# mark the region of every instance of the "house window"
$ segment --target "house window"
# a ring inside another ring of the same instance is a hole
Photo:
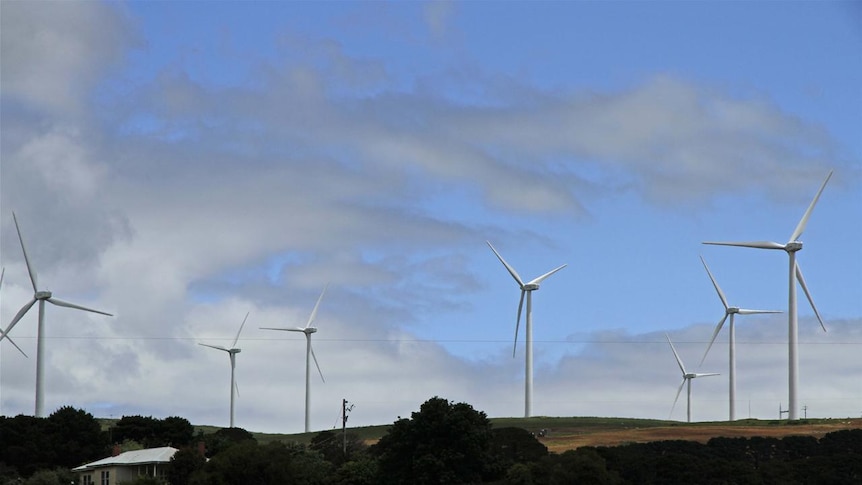
[[[87,474],[89,475],[83,475],[82,478],[82,485],[94,485],[92,475]]]
[[[110,485],[110,471],[101,471],[101,478],[100,485]]]

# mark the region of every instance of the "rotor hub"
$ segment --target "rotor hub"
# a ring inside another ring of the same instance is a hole
[[[317,328],[315,327],[309,327],[305,329],[304,328],[304,333],[308,334],[315,333],[317,332]]]
[[[740,309],[737,307],[728,307],[727,309],[727,313],[730,314],[738,314]]]
[[[51,298],[52,294],[50,291],[37,291],[34,296],[34,299],[39,300],[46,300],[50,298]]]

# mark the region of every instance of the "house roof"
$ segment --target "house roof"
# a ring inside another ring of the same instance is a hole
[[[121,465],[132,465],[162,463],[168,463],[172,457],[178,450],[172,447],[160,447],[158,448],[153,448],[129,451],[121,453],[119,455],[106,458],[83,465],[72,470],[78,472],[103,467]]]

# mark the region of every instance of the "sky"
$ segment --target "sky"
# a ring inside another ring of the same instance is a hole
[[[304,326],[324,285],[330,285],[318,310],[312,343],[325,381],[311,375],[312,430],[339,427],[342,398],[353,404],[348,425],[389,424],[434,396],[469,404],[495,418],[524,415],[524,321],[512,356],[519,288],[485,242],[489,241],[526,281],[566,263],[533,294],[534,416],[609,416],[685,420],[685,394],[670,412],[682,377],[664,336],[670,335],[689,371],[722,373],[693,382],[692,420],[724,420],[728,414],[728,348],[726,325],[701,367],[697,367],[724,309],[698,257],[702,255],[733,306],[787,311],[787,259],[783,252],[703,245],[704,240],[770,240],[786,242],[830,170],[834,171],[807,225],[798,261],[828,331],[823,333],[803,293],[799,291],[800,416],[841,418],[862,415],[862,260],[856,242],[862,239],[862,10],[851,2],[0,2],[0,261],[6,272],[0,296],[0,322],[4,329],[33,294],[12,217],[15,211],[39,285],[61,299],[114,314],[110,317],[48,305],[46,311],[46,411],[70,404],[100,417],[181,415],[195,424],[228,426],[230,367],[226,354],[196,344],[230,346],[246,313],[250,314],[238,344],[236,425],[252,431],[290,433],[304,430],[305,340],[301,334],[260,329]],[[788,404],[787,315],[777,314],[737,318],[737,416],[774,420]],[[0,414],[33,414],[37,315],[35,306],[10,333],[30,358],[0,342]]]

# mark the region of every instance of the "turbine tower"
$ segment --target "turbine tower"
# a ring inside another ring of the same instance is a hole
[[[703,244],[746,247],[762,249],[783,250],[789,255],[788,316],[789,392],[789,420],[798,420],[798,402],[797,398],[798,376],[798,329],[796,283],[798,280],[824,332],[826,328],[809,292],[800,267],[796,261],[796,252],[802,249],[803,243],[798,239],[804,231],[810,216],[833,172],[831,169],[817,193],[795,229],[791,235],[788,242],[784,244],[767,241],[739,242],[705,242]]]
[[[13,341],[11,337],[8,337],[4,331],[0,328],[0,342],[4,338],[8,339],[11,344],[23,355],[26,357],[28,357],[18,345]],[[2,284],[5,273],[5,267],[0,270],[0,288],[2,288]]]
[[[235,393],[238,394],[238,387],[235,378],[235,372],[236,354],[240,353],[241,349],[236,347],[239,337],[248,317],[249,313],[247,313],[231,346],[231,348],[227,348],[220,346],[199,343],[199,345],[227,352],[229,355],[231,367],[230,401],[230,428],[235,428]]]
[[[29,310],[38,301],[38,318],[36,366],[35,417],[44,417],[44,341],[45,305],[46,301],[58,306],[82,310],[109,316],[113,316],[108,313],[63,301],[53,297],[52,292],[38,289],[36,273],[30,263],[26,249],[16,217],[13,211],[13,217],[34,293],[33,299],[23,306],[3,332],[4,335],[0,336],[1,341]]]
[[[310,367],[311,359],[313,359],[322,380],[325,384],[325,381],[312,347],[311,342],[311,334],[316,333],[318,328],[311,326],[316,316],[320,304],[327,289],[328,283],[321,293],[316,303],[305,327],[285,328],[260,327],[263,329],[283,331],[300,332],[304,334],[307,340],[306,353],[305,393],[305,419],[304,428],[306,433],[310,432]]]
[[[491,244],[489,241],[485,241],[518,284],[521,290],[517,316],[514,342],[513,349],[513,358],[515,357],[521,312],[523,307],[525,296],[526,294],[526,318],[525,333],[526,347],[525,370],[525,417],[530,417],[532,412],[533,377],[532,330],[532,292],[539,289],[540,284],[551,275],[567,266],[568,265],[564,264],[526,283],[525,284],[521,278],[512,266],[508,264]]]
[[[729,318],[729,421],[735,421],[735,392],[736,388],[735,373],[736,368],[735,355],[735,335],[734,316],[737,314],[743,315],[777,313],[781,313],[781,311],[769,310],[753,310],[730,306],[725,295],[711,273],[702,255],[701,260],[725,309],[725,313],[722,319],[718,323],[707,348],[700,363],[701,366],[705,359],[724,323]]]
[[[670,414],[672,414],[680,394],[682,390],[683,386],[687,384],[687,422],[691,422],[691,380],[695,378],[720,375],[717,373],[687,373],[683,364],[668,335],[665,334],[681,371],[683,379],[681,384],[678,389]]]

